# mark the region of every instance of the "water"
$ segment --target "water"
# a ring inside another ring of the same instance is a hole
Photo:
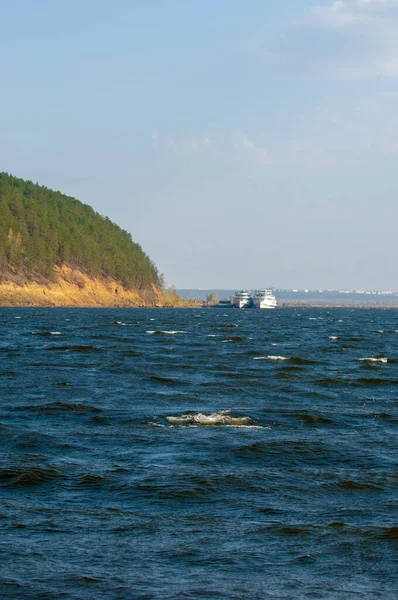
[[[397,497],[398,311],[393,309],[329,309],[291,308],[272,311],[164,310],[0,309],[0,435],[2,455],[0,466],[0,598],[140,599],[395,598],[397,586]]]

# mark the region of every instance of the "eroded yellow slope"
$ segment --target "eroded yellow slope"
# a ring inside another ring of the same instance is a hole
[[[73,307],[134,307],[157,306],[168,306],[175,305],[156,288],[150,293],[146,292],[140,293],[134,290],[126,290],[116,281],[110,278],[106,279],[98,279],[65,265],[61,267],[55,267],[56,279],[54,283],[41,284],[34,282],[28,282],[22,285],[10,281],[0,282],[0,306]]]

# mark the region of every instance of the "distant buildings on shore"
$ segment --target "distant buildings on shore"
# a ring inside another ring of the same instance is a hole
[[[324,289],[314,290],[307,289],[301,290],[295,289],[289,290],[279,289],[281,290],[273,290],[276,292],[281,292],[285,293],[290,291],[294,293],[304,292],[305,293],[313,293],[313,292],[321,294],[325,293],[332,294],[353,294],[364,295],[362,294],[371,295],[387,295],[398,296],[398,292],[396,293],[390,290],[387,291],[371,290],[322,290]]]
[[[351,290],[343,289],[339,290],[321,289],[309,289],[274,289],[273,292],[279,304],[340,305],[375,305],[398,306],[398,292],[394,292],[390,290],[363,290],[365,289]],[[197,289],[180,289],[176,291],[184,298],[196,300],[206,300],[210,294],[214,294],[221,299],[230,299],[234,294],[235,290],[229,289],[209,289],[205,290]]]

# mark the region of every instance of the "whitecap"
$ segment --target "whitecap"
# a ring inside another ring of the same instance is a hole
[[[186,413],[179,415],[175,415],[167,416],[166,419],[171,425],[178,426],[194,427],[203,426],[221,426],[221,425],[240,428],[260,428],[260,426],[255,424],[252,418],[244,415],[240,416],[232,416],[229,411],[217,411],[219,412],[207,413],[203,413],[199,412],[195,413]]]
[[[333,340],[337,340],[340,338],[337,336],[329,336],[329,339]]]
[[[147,334],[152,334],[150,335],[157,334],[173,335],[178,334],[185,334],[186,332],[187,331],[179,330],[169,330],[171,331],[163,330],[164,331],[156,330],[149,330],[151,331],[146,331]]]
[[[374,362],[388,363],[388,358],[386,357],[366,357],[364,358],[360,358],[359,361]]]
[[[288,357],[280,356],[269,355],[267,356],[254,357],[253,360],[265,360],[282,361],[289,360],[289,358]]]

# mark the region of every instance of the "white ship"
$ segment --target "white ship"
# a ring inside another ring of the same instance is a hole
[[[275,297],[272,292],[272,290],[257,290],[253,292],[253,304],[255,308],[265,309],[269,309],[274,308],[278,305]]]
[[[252,296],[251,293],[245,290],[237,290],[233,298],[233,305],[238,308],[248,308],[253,306]]]

